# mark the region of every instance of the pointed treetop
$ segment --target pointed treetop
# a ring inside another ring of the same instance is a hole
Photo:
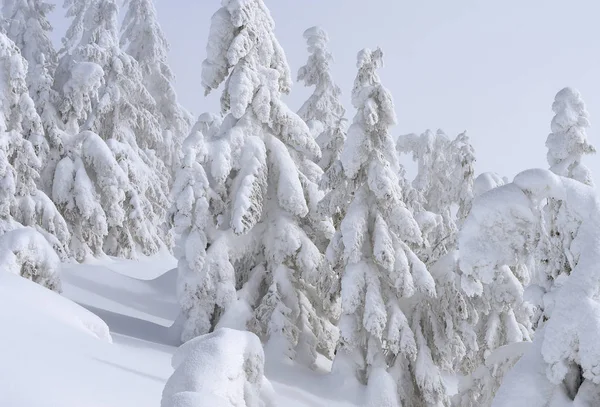
[[[580,162],[584,155],[595,153],[595,149],[588,141],[586,130],[590,125],[588,114],[580,94],[577,90],[567,87],[557,93],[552,108],[555,115],[551,123],[552,133],[548,136],[546,144],[548,148],[547,159],[552,171],[559,175],[575,179],[589,185],[594,185],[589,169]]]

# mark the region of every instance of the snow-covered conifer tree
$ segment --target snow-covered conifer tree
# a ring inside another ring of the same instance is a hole
[[[311,27],[304,32],[304,37],[307,42],[310,55],[306,64],[298,70],[298,80],[304,82],[306,86],[315,86],[314,92],[297,113],[306,122],[313,131],[322,153],[319,165],[326,172],[339,159],[345,139],[346,126],[345,109],[340,100],[341,90],[333,80],[331,71],[332,55],[327,47],[329,39],[327,34],[321,27]]]
[[[531,223],[529,235],[537,237],[533,241],[536,247],[530,247],[528,252],[524,253],[519,249],[520,256],[513,256],[507,264],[496,263],[484,272],[482,267],[478,272],[483,277],[478,306],[482,315],[478,327],[479,332],[482,364],[471,376],[460,399],[461,405],[491,406],[495,391],[499,388],[505,372],[517,362],[522,354],[520,342],[530,340],[534,326],[543,327],[551,309],[547,312],[550,297],[562,275],[570,275],[577,262],[577,249],[572,246],[582,221],[574,216],[563,200],[554,198],[551,194],[534,203],[536,221]],[[581,162],[583,155],[595,152],[594,148],[588,143],[585,128],[589,126],[588,116],[579,92],[566,87],[557,94],[553,106],[552,132],[547,138],[548,160],[553,172],[589,185],[593,184],[590,172]],[[496,234],[514,213],[504,213],[497,221]],[[533,304],[526,303],[523,298],[524,286],[528,285],[533,277],[528,292]],[[499,179],[479,182],[488,185],[482,192],[502,183]],[[493,202],[491,191],[486,197],[487,206],[498,208],[499,204]],[[468,259],[474,253],[461,249],[461,253]],[[487,215],[489,221],[494,217]]]
[[[308,162],[319,158],[320,151],[306,124],[282,102],[281,95],[290,91],[291,79],[285,55],[274,35],[274,23],[263,0],[241,2],[225,0],[212,19],[206,58],[203,64],[202,81],[208,93],[225,81],[221,108],[226,115],[209,157],[209,175],[216,185],[225,185],[220,192],[229,206],[220,217],[219,228],[239,237],[229,243],[230,260],[235,267],[239,301],[243,301],[252,310],[247,326],[268,343],[268,347],[281,354],[286,354],[310,365],[316,360],[317,352],[332,353],[336,337],[334,328],[324,310],[323,297],[319,289],[322,256],[305,229],[310,208],[316,206],[319,197],[313,174],[304,173],[307,168],[314,170]]]
[[[430,250],[437,250],[437,253],[431,253],[428,257],[438,258],[448,252],[448,248],[453,247],[458,226],[468,213],[473,194],[474,170],[475,155],[466,133],[462,133],[454,139],[450,139],[442,130],[438,130],[435,134],[429,130],[419,136],[412,134],[398,137],[396,147],[399,153],[411,153],[418,166],[418,173],[411,186],[417,190],[420,201],[419,206],[426,211],[441,216],[440,229],[435,231],[437,237],[431,236],[429,240],[432,246]]]
[[[472,368],[477,351],[476,325],[478,314],[473,302],[461,285],[461,272],[458,264],[459,256],[456,243],[458,229],[469,210],[473,196],[474,153],[465,132],[452,139],[439,129],[436,134],[428,130],[420,136],[412,134],[398,137],[396,146],[399,153],[411,153],[418,166],[417,175],[411,183],[405,180],[404,171],[400,172],[405,200],[409,203],[423,234],[424,244],[415,251],[431,272],[436,284],[437,297],[425,299],[416,305],[415,318],[419,318],[423,336],[431,351],[433,365],[446,372],[468,373]]]
[[[589,118],[583,101],[578,91],[570,88],[565,88],[557,93],[552,108],[555,114],[551,123],[552,132],[548,137],[546,143],[548,150],[547,156],[551,171],[559,175],[593,186],[593,181],[590,171],[582,162],[583,156],[595,152],[594,146],[590,145],[587,138],[586,129],[589,125]],[[542,221],[540,225],[540,242],[537,251],[537,277],[543,276],[542,280],[535,282],[542,290],[548,291],[557,277],[562,274],[569,274],[575,265],[570,248],[573,238],[578,227],[577,222],[568,223],[576,229],[569,230],[565,229],[564,218],[568,216],[562,202],[550,199],[542,212]],[[538,303],[539,308],[543,308],[543,304]],[[558,231],[562,224],[563,230]]]
[[[155,8],[152,0],[127,0],[128,9],[123,22],[121,38],[121,47],[139,63],[144,85],[156,103],[156,112],[162,131],[162,140],[153,146],[167,167],[173,170],[178,167],[183,139],[187,136],[189,128],[189,115],[178,102],[174,86],[174,76],[167,62],[168,43],[158,21]]]
[[[368,384],[371,405],[412,406],[420,403],[439,404],[446,398],[443,382],[431,359],[431,351],[427,345],[417,318],[413,326],[411,296],[416,300],[436,295],[434,281],[426,267],[411,248],[423,244],[419,226],[403,201],[398,174],[400,170],[389,129],[396,121],[392,96],[382,85],[376,71],[383,65],[383,55],[380,49],[373,51],[366,49],[358,54],[358,73],[352,93],[352,100],[357,112],[341,155],[342,177],[346,179],[345,198],[339,202],[350,201],[339,229],[329,248],[330,256],[341,273],[341,292],[342,314],[340,321],[340,345],[333,367],[338,371],[348,368],[355,372],[358,379]]]
[[[16,45],[4,34],[0,34],[0,117],[0,188],[0,234],[23,225],[35,227],[43,234],[63,259],[68,256],[69,233],[65,221],[56,208],[54,204],[36,185],[42,162],[36,153],[46,148],[41,121],[27,90],[26,78],[27,72],[27,62],[22,58]]]
[[[62,151],[60,132],[60,122],[56,109],[56,105],[58,100],[56,91],[52,89],[54,72],[57,64],[57,54],[50,38],[52,27],[47,17],[52,11],[55,5],[42,0],[4,0],[2,9],[3,17],[3,24],[6,34],[17,46],[28,64],[26,81],[29,93],[40,116],[47,144],[44,148],[36,152],[42,163],[41,175],[39,184],[45,193],[51,195],[52,185],[52,175],[57,162]]]
[[[177,173],[172,193],[174,204],[173,212],[174,218],[174,225],[179,236],[176,248],[176,255],[179,259],[178,296],[182,311],[180,319],[181,327],[181,340],[185,342],[197,336],[211,332],[216,326],[223,312],[232,304],[236,297],[236,290],[234,270],[228,255],[230,249],[227,245],[228,240],[217,233],[216,208],[222,206],[219,197],[212,189],[203,166],[207,161],[208,148],[206,144],[218,129],[220,124],[220,118],[206,114],[201,116],[193,131],[183,144],[184,158]]]
[[[67,186],[54,186],[55,198],[72,219],[84,218],[93,224],[93,234],[86,230],[77,234],[79,257],[90,251],[96,255],[100,250],[99,239],[103,240],[102,248],[106,253],[118,256],[135,257],[137,253],[152,254],[168,241],[167,226],[162,223],[169,205],[168,192],[168,172],[153,147],[162,140],[162,133],[155,113],[155,103],[143,84],[141,71],[137,62],[119,48],[117,20],[117,6],[114,0],[88,0],[82,1],[66,0],[65,5],[73,21],[63,41],[64,47],[57,71],[55,85],[62,99],[60,110],[69,138],[66,157],[59,164],[55,177],[68,180]],[[95,144],[97,149],[82,151],[91,143]],[[106,173],[98,177],[101,166]]]
[[[595,148],[588,142],[586,128],[590,126],[588,115],[583,101],[579,92],[571,88],[565,88],[557,93],[552,108],[555,114],[551,124],[552,133],[547,138],[546,145],[548,149],[547,158],[552,171],[558,175],[568,177],[589,185],[594,185],[589,169],[582,164],[583,155],[595,153]]]

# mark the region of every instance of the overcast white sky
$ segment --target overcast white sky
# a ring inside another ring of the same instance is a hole
[[[381,72],[382,80],[394,95],[399,123],[393,131],[398,134],[441,128],[453,136],[466,129],[478,154],[477,172],[494,171],[511,177],[524,168],[547,167],[544,142],[549,132],[553,97],[562,87],[569,86],[579,89],[587,105],[592,124],[588,133],[592,143],[600,148],[597,129],[600,125],[600,2],[596,0],[511,0],[495,1],[473,0],[265,0],[276,22],[278,38],[286,52],[294,76],[307,57],[302,31],[313,25],[320,25],[329,32],[332,50],[336,59],[334,74],[348,101],[355,73],[356,54],[361,48],[381,46],[386,56],[386,66]],[[177,77],[177,88],[180,101],[195,114],[218,110],[218,94],[205,99],[199,78],[211,16],[220,6],[220,0],[155,0],[161,24],[171,44],[170,62]],[[287,101],[296,110],[310,93],[301,85],[296,83]],[[59,7],[54,20],[56,40],[68,26]],[[586,161],[600,184],[600,156],[592,156]],[[348,118],[352,120],[353,110],[348,102]]]

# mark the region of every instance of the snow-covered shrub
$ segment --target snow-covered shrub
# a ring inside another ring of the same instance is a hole
[[[13,273],[21,276],[54,291],[61,292],[61,285],[59,273],[60,259],[52,247],[44,237],[33,228],[28,227],[12,230],[0,235],[0,271]]]
[[[207,48],[207,59],[203,62],[202,81],[208,93],[224,82],[221,108],[226,116],[218,133],[212,140],[207,172],[223,202],[227,204],[219,213],[219,230],[227,235],[230,261],[235,269],[236,285],[240,293],[237,305],[251,309],[247,326],[277,352],[297,359],[308,365],[315,363],[317,352],[332,353],[336,335],[321,287],[323,257],[314,241],[327,239],[332,233],[331,221],[310,215],[311,208],[316,208],[320,195],[316,182],[322,170],[312,161],[320,158],[320,150],[305,122],[282,101],[282,95],[289,92],[291,81],[289,69],[284,53],[274,34],[274,22],[262,0],[228,1],[213,15]]]
[[[195,338],[181,346],[173,356],[172,365],[175,371],[166,383],[162,396],[161,407],[275,407],[274,393],[270,384],[264,376],[264,355],[261,342],[253,333],[222,328],[210,334]]]

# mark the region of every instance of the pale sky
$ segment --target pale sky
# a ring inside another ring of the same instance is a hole
[[[334,71],[335,79],[343,90],[350,121],[355,113],[348,100],[356,71],[356,54],[361,48],[381,46],[385,54],[386,66],[380,71],[383,84],[390,89],[394,98],[399,122],[393,131],[395,135],[440,128],[452,137],[466,129],[477,153],[477,172],[494,171],[511,178],[521,170],[534,167],[547,168],[545,141],[550,130],[551,108],[554,96],[562,87],[570,86],[580,90],[589,112],[592,125],[588,132],[590,141],[600,149],[600,141],[597,130],[600,125],[600,3],[596,0],[508,0],[496,1],[474,0],[265,0],[276,23],[276,34],[286,53],[294,76],[308,57],[302,31],[317,24],[328,31],[335,60]],[[218,111],[218,94],[205,99],[199,78],[211,17],[221,4],[220,0],[155,0],[160,22],[171,44],[170,63],[177,77],[176,86],[181,103],[196,115],[205,111]],[[311,91],[296,83],[287,101],[293,109],[299,108]],[[55,36],[57,41],[68,26],[60,6],[54,16]],[[600,155],[587,158],[586,162],[600,185]]]

